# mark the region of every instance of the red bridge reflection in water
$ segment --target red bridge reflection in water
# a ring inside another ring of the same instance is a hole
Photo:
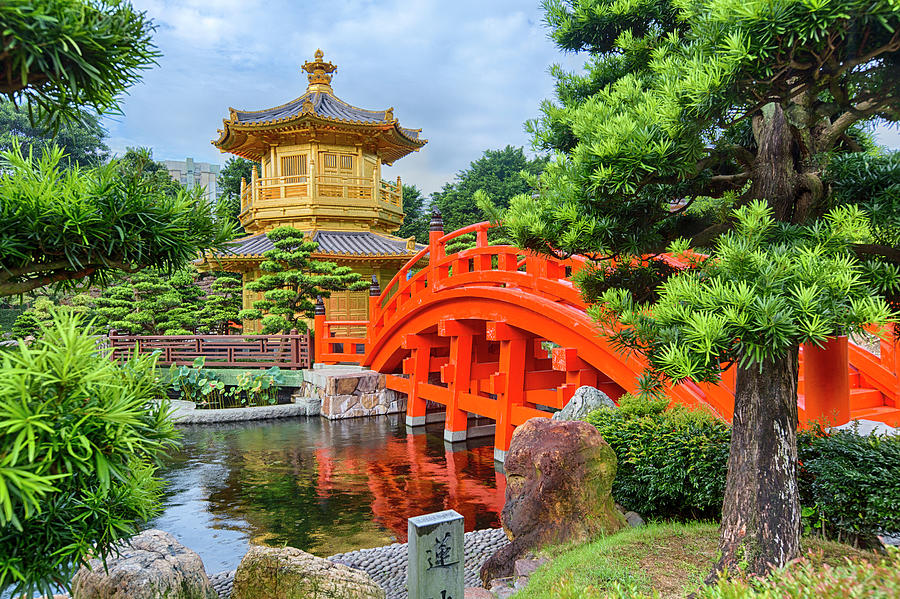
[[[451,447],[433,436],[408,434],[405,439],[389,438],[379,447],[351,448],[319,447],[315,453],[318,464],[318,494],[325,500],[331,492],[346,491],[349,479],[367,487],[372,496],[373,520],[393,533],[399,542],[407,541],[407,518],[425,513],[453,509],[465,517],[465,531],[499,526],[499,515],[503,507],[506,481],[504,474],[495,470],[492,445],[452,451]]]

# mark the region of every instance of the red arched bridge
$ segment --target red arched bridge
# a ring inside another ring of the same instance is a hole
[[[433,222],[428,245],[403,267],[382,292],[374,282],[370,294],[369,321],[329,321],[321,302],[317,309],[315,328],[315,361],[321,363],[355,363],[386,374],[388,388],[407,394],[407,425],[425,425],[427,405],[445,406],[445,440],[456,441],[466,439],[470,413],[495,420],[495,458],[503,460],[515,427],[536,416],[564,407],[579,386],[590,385],[602,390],[615,400],[636,387],[636,377],[646,365],[639,355],[617,353],[585,311],[587,307],[571,277],[587,264],[582,258],[559,259],[534,255],[516,247],[488,245],[489,223],[481,223],[444,235],[438,222]],[[801,351],[799,405],[801,422],[821,418],[839,424],[852,418],[876,420],[900,426],[898,359],[892,334],[882,333],[884,337],[872,352],[838,337],[824,348],[804,347]],[[734,369],[730,369],[719,385],[684,383],[668,388],[671,400],[691,406],[703,405],[729,421],[733,414]],[[475,234],[475,247],[447,255],[447,243],[465,234]]]

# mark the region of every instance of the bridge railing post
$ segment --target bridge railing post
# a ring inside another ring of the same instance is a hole
[[[440,211],[435,209],[432,213],[429,229],[429,267],[428,284],[433,290],[438,279],[438,269],[437,264],[444,256],[444,246],[438,242],[444,234],[442,217]]]
[[[367,345],[371,346],[375,339],[375,323],[379,315],[381,303],[380,302],[381,290],[377,275],[372,273],[369,291],[369,303],[368,308],[369,318],[367,328]]]
[[[314,318],[314,363],[321,363],[321,357],[327,348],[325,339],[328,335],[326,320],[326,313],[323,298],[318,296],[315,307]]]
[[[812,421],[824,418],[828,426],[841,425],[850,421],[850,399],[848,341],[847,336],[836,336],[828,339],[821,348],[811,343],[803,345],[803,360],[805,396],[805,410],[807,420]]]

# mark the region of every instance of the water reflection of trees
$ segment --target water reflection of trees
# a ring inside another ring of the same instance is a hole
[[[196,427],[186,430],[186,445],[182,455],[173,456],[171,468],[190,468],[191,461],[208,459],[223,462],[222,479],[207,481],[209,511],[225,522],[240,518],[249,524],[253,542],[275,545],[288,545],[324,555],[406,539],[406,518],[418,514],[454,508],[465,516],[467,530],[496,525],[503,500],[504,477],[494,472],[491,447],[481,447],[468,451],[448,452],[439,436],[429,435],[407,436],[399,417],[329,422],[317,418],[216,427]]]

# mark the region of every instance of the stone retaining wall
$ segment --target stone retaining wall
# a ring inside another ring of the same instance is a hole
[[[304,406],[305,413],[311,414],[315,413],[331,420],[398,413],[404,413],[406,409],[406,396],[385,387],[385,375],[356,367],[334,366],[336,367],[322,367],[304,371],[304,382],[291,399],[297,404]]]
[[[177,424],[211,424],[290,417],[307,415],[306,406],[294,403],[288,404],[237,408],[215,409],[196,409],[194,402],[178,400],[172,400],[171,403],[174,409],[171,419]]]

